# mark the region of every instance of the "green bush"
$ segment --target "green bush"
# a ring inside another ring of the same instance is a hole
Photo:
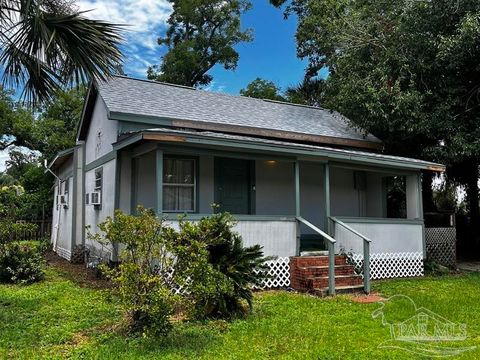
[[[132,333],[140,334],[166,335],[171,328],[170,317],[179,299],[171,290],[173,286],[173,277],[169,274],[173,265],[172,246],[162,234],[166,228],[163,221],[158,221],[153,212],[139,207],[137,216],[127,215],[117,209],[114,218],[109,217],[98,226],[103,234],[88,234],[89,238],[109,246],[115,246],[120,243],[124,248],[120,255],[121,263],[116,267],[110,268],[103,264],[102,271],[112,280],[116,292],[127,315],[129,329]]]
[[[25,245],[21,245],[16,242],[11,242],[0,245],[0,282],[7,283],[21,283],[26,284],[40,281],[44,276],[44,270],[45,262],[43,257],[36,247]]]
[[[242,314],[252,307],[252,297],[251,285],[258,285],[265,275],[265,271],[263,254],[260,246],[243,247],[240,235],[232,230],[235,225],[234,217],[225,213],[217,214],[201,219],[197,224],[180,219],[180,228],[179,232],[165,225],[164,220],[158,220],[153,212],[140,207],[136,216],[124,214],[118,209],[113,218],[109,217],[99,225],[100,233],[93,234],[87,233],[89,238],[111,248],[121,243],[120,264],[112,269],[103,264],[102,270],[112,281],[116,292],[127,315],[129,328],[134,333],[165,335],[171,328],[170,318],[180,306],[184,312],[199,318],[230,318]],[[177,294],[179,287],[183,290]]]
[[[8,219],[0,220],[0,282],[7,283],[32,283],[41,280],[44,275],[44,263],[43,254],[38,250],[37,246],[34,246],[30,243],[22,243],[12,240],[15,234],[20,234],[26,232],[35,231],[37,225],[26,223],[16,223]]]
[[[195,316],[203,318],[231,318],[245,313],[244,302],[251,311],[253,298],[251,285],[259,285],[266,276],[266,267],[261,246],[243,247],[241,236],[232,229],[236,223],[234,217],[227,213],[219,213],[202,219],[196,223],[180,220],[180,231],[176,233],[169,233],[177,237],[173,241],[177,246],[177,271],[182,271],[189,274],[187,289],[194,302]],[[198,259],[205,259],[206,254],[207,265]],[[197,264],[196,268],[192,268],[191,264]]]

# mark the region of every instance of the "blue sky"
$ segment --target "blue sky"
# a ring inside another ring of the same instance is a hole
[[[272,81],[283,89],[300,82],[303,77],[306,62],[297,59],[295,40],[296,20],[293,16],[285,20],[282,11],[270,5],[267,0],[252,0],[253,8],[242,17],[242,27],[254,29],[254,38],[252,42],[239,44],[237,48],[240,58],[237,69],[233,71],[226,71],[220,66],[213,67],[211,73],[215,79],[205,90],[236,94],[257,76]],[[171,4],[165,0],[80,0],[76,2],[80,11],[87,11],[86,16],[96,19],[100,19],[122,24],[128,24],[128,30],[125,34],[125,42],[123,46],[124,60],[124,70],[129,76],[142,78],[146,78],[146,71],[149,65],[158,64],[165,49],[157,45],[157,38],[165,33],[167,27],[166,22],[171,12]],[[4,163],[8,156],[7,152],[0,152],[0,171],[4,170]]]
[[[236,94],[251,81],[257,77],[261,77],[273,81],[282,88],[298,83],[303,77],[305,63],[296,57],[295,40],[296,19],[292,17],[286,20],[283,16],[283,11],[275,8],[269,4],[267,0],[252,0],[253,8],[242,17],[242,28],[252,28],[254,32],[254,38],[253,42],[238,44],[237,49],[241,58],[235,71],[226,71],[221,66],[217,66],[210,71],[214,78],[213,82],[208,86],[206,90],[226,92]],[[171,7],[167,0],[81,0],[77,2],[80,10],[91,10],[86,16],[98,19],[103,19],[122,24],[129,24],[129,30],[126,34],[126,43],[123,48],[125,57],[124,71],[130,76],[145,78],[148,65],[158,64],[165,49],[157,45],[156,39],[164,34],[166,27],[166,21],[171,11]]]

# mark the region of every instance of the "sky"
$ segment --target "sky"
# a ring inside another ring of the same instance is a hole
[[[242,27],[254,29],[254,38],[252,42],[239,44],[237,48],[240,58],[237,69],[233,71],[226,71],[220,66],[216,66],[209,72],[214,78],[213,82],[206,88],[208,90],[238,94],[241,89],[258,76],[273,81],[282,88],[299,83],[303,76],[305,63],[296,57],[295,40],[296,19],[292,17],[285,21],[283,11],[270,5],[268,0],[252,0],[253,8],[242,16]],[[80,10],[90,10],[86,16],[122,24],[129,24],[128,29],[125,34],[126,43],[123,47],[125,59],[124,70],[128,76],[145,78],[148,66],[160,63],[161,56],[165,53],[165,47],[157,46],[157,38],[163,35],[167,27],[166,22],[171,12],[170,2],[163,0],[152,1],[146,0],[81,0],[76,3]]]
[[[278,86],[282,89],[300,82],[303,77],[306,62],[297,58],[295,40],[296,20],[294,16],[284,20],[283,11],[270,5],[268,0],[252,0],[253,8],[242,16],[242,25],[244,29],[249,28],[253,30],[254,38],[252,42],[239,44],[236,48],[240,56],[236,71],[228,71],[219,66],[214,67],[210,72],[214,79],[205,89],[211,91],[238,94],[240,89],[245,88],[248,83],[258,77],[273,81]],[[92,18],[128,25],[125,34],[125,42],[122,46],[122,51],[124,55],[124,71],[129,77],[145,78],[148,66],[160,63],[161,58],[166,49],[157,44],[157,38],[164,35],[167,28],[167,20],[172,10],[169,2],[165,0],[80,0],[75,3],[80,11],[86,11],[85,16]],[[8,158],[8,152],[0,152],[0,171],[4,171],[5,163]]]

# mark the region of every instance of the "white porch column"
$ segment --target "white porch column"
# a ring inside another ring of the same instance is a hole
[[[160,215],[163,211],[163,150],[157,148],[156,153],[156,193],[155,210],[157,215]]]
[[[414,174],[406,176],[406,201],[407,219],[423,219],[422,208],[421,188],[420,183],[420,173],[416,173]]]

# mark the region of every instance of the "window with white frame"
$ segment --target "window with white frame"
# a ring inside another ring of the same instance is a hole
[[[103,184],[103,168],[100,168],[95,170],[95,182],[94,191],[99,192],[103,191],[102,190]]]
[[[168,212],[196,212],[196,160],[191,158],[167,157],[164,158],[163,167],[163,211]]]

